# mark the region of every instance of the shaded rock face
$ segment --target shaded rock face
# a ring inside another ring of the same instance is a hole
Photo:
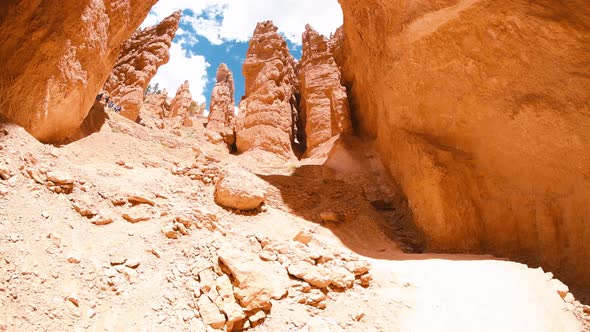
[[[185,81],[178,89],[175,96],[172,101],[170,105],[170,113],[168,117],[175,117],[179,116],[185,118],[189,116],[192,116],[191,111],[191,106],[194,102],[191,94],[189,89],[190,87],[188,81]]]
[[[225,64],[221,64],[217,70],[216,79],[217,83],[213,89],[210,101],[210,111],[208,117],[207,134],[211,137],[213,141],[219,140],[223,140],[229,145],[233,144],[235,139],[234,132],[234,107],[235,103],[234,98],[234,87],[233,74]]]
[[[98,93],[111,72],[123,43],[141,23],[157,0],[79,1],[45,1],[35,0],[27,2],[8,0],[0,3],[0,73],[0,113],[9,120],[23,127],[39,140],[46,142],[60,141],[77,130],[91,108]]]
[[[123,45],[118,59],[111,75],[105,84],[104,89],[110,96],[115,103],[123,108],[121,114],[133,121],[138,120],[139,112],[144,100],[144,92],[160,66],[167,63],[169,59],[169,49],[177,30],[181,16],[181,12],[177,11],[165,19],[159,24],[150,28],[137,30]]]
[[[300,107],[300,115],[305,131],[305,139],[307,147],[306,155],[313,156],[314,149],[331,138],[339,134],[352,132],[348,99],[345,87],[341,85],[341,78],[340,71],[333,57],[326,38],[307,25],[302,39],[303,51],[299,72],[301,96]]]
[[[557,2],[501,1],[423,1],[419,2],[378,0],[358,1],[340,0],[344,14],[344,37],[340,46],[335,40],[333,46],[363,134],[375,139],[375,144],[407,196],[417,225],[426,233],[429,251],[483,252],[520,259],[532,264],[540,264],[578,285],[590,285],[590,229],[588,225],[590,214],[590,105],[590,76],[587,71],[590,60],[590,9],[584,1]]]
[[[245,77],[246,95],[239,105],[240,113],[236,121],[236,144],[238,153],[254,150],[266,151],[287,157],[294,156],[293,145],[295,138],[298,109],[298,82],[295,59],[290,55],[286,42],[277,32],[277,27],[270,21],[258,23],[252,38],[243,67],[243,73]]]

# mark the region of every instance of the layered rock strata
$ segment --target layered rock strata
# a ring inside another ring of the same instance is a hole
[[[111,75],[105,84],[104,89],[115,103],[123,108],[120,114],[135,122],[138,118],[140,109],[144,100],[144,93],[149,83],[156,73],[159,67],[167,63],[169,59],[169,49],[177,31],[181,15],[181,11],[177,11],[157,25],[146,29],[139,29],[123,44],[121,52]]]
[[[240,113],[236,121],[236,144],[238,153],[254,150],[260,150],[270,152],[287,157],[294,156],[293,146],[295,142],[296,125],[298,113],[298,92],[297,63],[290,53],[286,42],[277,32],[277,28],[270,20],[257,25],[250,43],[243,69],[246,83],[246,95],[239,105]]]
[[[141,23],[157,0],[81,1],[26,1],[7,0],[0,4],[0,70],[0,114],[10,121],[22,126],[40,141],[54,142],[65,138],[76,132],[91,108],[98,93],[111,72],[123,43]]]
[[[420,2],[375,0],[364,1],[340,0],[344,14],[343,44],[334,47],[363,135],[375,139],[375,145],[407,196],[417,225],[427,235],[428,250],[454,252],[483,252],[520,259],[559,273],[570,282],[580,285],[590,285],[590,230],[588,223],[590,212],[590,78],[588,67],[590,60],[590,25],[590,9],[584,1],[557,2],[501,1],[424,1]]]
[[[308,24],[302,38],[302,49],[303,53],[300,65],[299,73],[301,97],[300,106],[300,116],[305,129],[306,155],[311,156],[317,147],[331,138],[339,134],[352,132],[349,104],[345,87],[341,85],[341,76],[340,71],[334,59],[328,44],[328,39],[318,33]]]

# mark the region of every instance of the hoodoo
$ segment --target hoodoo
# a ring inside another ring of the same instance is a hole
[[[290,53],[286,42],[277,31],[278,29],[270,20],[257,25],[250,43],[246,59],[243,66],[243,74],[245,78],[246,92],[244,99],[239,103],[240,112],[236,121],[236,145],[239,153],[255,150],[267,151],[287,157],[294,156],[293,146],[295,139],[294,135],[298,113],[297,96],[298,92],[297,63]]]
[[[341,76],[328,44],[328,39],[316,32],[311,26],[307,25],[302,38],[302,49],[303,53],[299,71],[301,97],[300,108],[300,115],[305,132],[305,138],[307,150],[306,155],[312,156],[315,148],[337,135],[344,133],[350,134],[352,130],[350,117],[349,104],[345,87],[341,85]]]
[[[104,90],[109,94],[112,101],[123,108],[122,115],[133,121],[138,119],[140,109],[144,101],[144,95],[149,83],[156,73],[159,67],[169,62],[169,49],[177,31],[182,12],[177,11],[155,26],[145,29],[139,29],[123,44],[121,52],[111,75],[104,86]]]

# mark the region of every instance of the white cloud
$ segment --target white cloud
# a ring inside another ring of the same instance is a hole
[[[180,43],[173,43],[170,49],[170,60],[167,64],[160,67],[156,75],[151,82],[152,85],[158,83],[160,88],[168,90],[169,97],[173,97],[178,87],[188,79],[189,81],[191,94],[194,100],[200,103],[205,102],[206,98],[204,92],[207,82],[207,69],[210,65],[202,55],[193,55],[187,56]]]
[[[160,21],[177,9],[191,9],[195,14],[207,13],[210,19],[190,17],[183,18],[193,25],[197,33],[209,39],[212,44],[220,45],[224,41],[248,41],[258,21],[273,20],[281,32],[292,42],[297,44],[301,44],[301,35],[307,23],[311,24],[317,31],[327,36],[342,24],[342,12],[337,0],[202,0],[198,1],[192,0],[160,0],[154,7],[142,27],[153,25]],[[224,16],[220,24],[215,21],[215,13]]]

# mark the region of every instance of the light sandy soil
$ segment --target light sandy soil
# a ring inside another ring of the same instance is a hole
[[[419,237],[408,224],[403,201],[368,145],[351,139],[326,145],[326,158],[299,161],[275,159],[254,155],[235,156],[205,141],[202,129],[183,129],[178,136],[167,130],[149,130],[111,113],[110,118],[100,132],[63,147],[41,145],[20,128],[7,124],[0,125],[0,171],[11,176],[0,182],[0,331],[207,331],[189,287],[198,264],[216,261],[216,249],[228,245],[238,248],[258,247],[255,237],[288,242],[304,229],[312,233],[314,245],[370,261],[373,280],[367,288],[357,285],[347,290],[325,289],[325,309],[299,303],[292,295],[272,302],[272,311],[253,331],[587,331],[590,317],[583,310],[589,310],[569,295],[563,299],[554,288],[551,274],[517,263],[484,256],[419,254],[421,245]],[[213,202],[214,183],[226,164],[241,164],[266,182],[269,188],[265,205],[256,213],[239,213],[219,207]],[[32,172],[65,172],[74,183],[70,194],[52,192],[46,183],[36,181],[28,174]],[[161,231],[175,218],[188,215],[194,227],[176,239],[167,238]],[[113,223],[97,226],[73,208],[86,200],[90,208],[113,217]],[[324,212],[334,212],[343,218],[340,222],[323,222],[319,215]],[[123,201],[137,195],[154,203],[133,205]],[[123,219],[124,214],[146,216],[149,220],[131,223]],[[393,204],[393,208],[377,210],[376,203]],[[125,205],[114,206],[121,198]]]

